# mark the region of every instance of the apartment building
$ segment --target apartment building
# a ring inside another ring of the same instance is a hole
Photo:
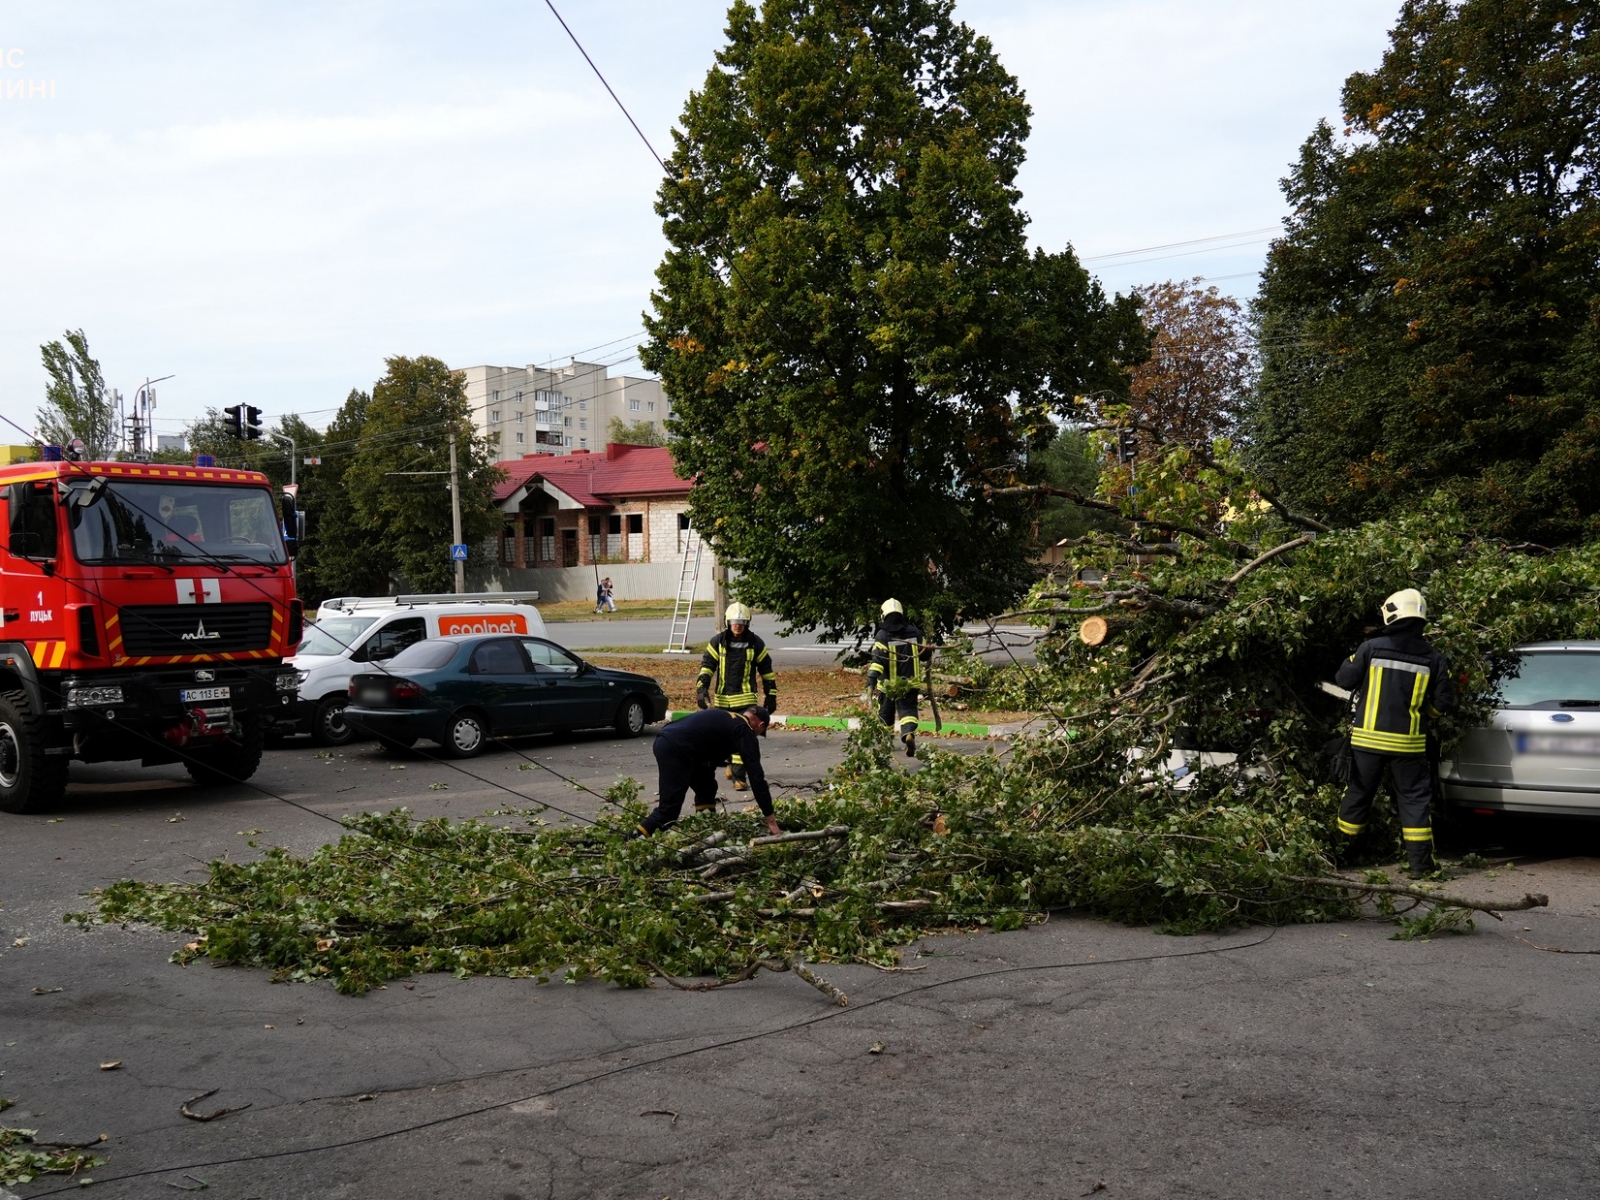
[[[480,433],[499,436],[499,460],[515,460],[531,454],[565,454],[580,450],[604,451],[610,421],[615,417],[628,425],[646,421],[664,436],[669,407],[659,379],[610,374],[606,365],[573,360],[563,367],[528,367],[476,366],[464,368],[466,393],[473,410],[475,425]]]

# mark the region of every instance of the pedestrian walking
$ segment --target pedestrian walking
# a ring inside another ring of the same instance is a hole
[[[775,673],[770,654],[761,638],[749,628],[753,613],[747,605],[735,602],[725,610],[726,628],[713,636],[706,644],[697,681],[696,699],[699,709],[716,708],[739,711],[757,703],[755,685],[759,676],[763,691],[762,705],[769,714],[775,712],[777,699]],[[736,754],[728,765],[728,777],[737,791],[746,790],[747,782],[743,761]]]
[[[597,582],[596,603],[595,613],[608,612],[612,613],[616,612],[616,608],[611,579],[607,577]]]
[[[877,697],[880,719],[885,726],[896,728],[908,757],[916,758],[915,736],[918,725],[920,693],[926,682],[926,663],[932,652],[925,644],[921,630],[906,618],[903,607],[898,600],[892,598],[881,604],[881,624],[875,633],[868,675],[869,693]]]
[[[734,754],[739,755],[769,833],[776,836],[781,832],[775,817],[771,793],[762,768],[757,737],[765,737],[771,719],[765,707],[749,705],[741,713],[715,707],[696,712],[665,725],[655,739],[653,749],[658,765],[658,805],[636,828],[637,836],[648,836],[678,821],[687,792],[693,790],[696,813],[716,808],[717,799],[716,769]]]
[[[1375,795],[1386,771],[1395,786],[1410,878],[1418,878],[1434,870],[1432,819],[1433,766],[1428,754],[1428,722],[1455,706],[1456,694],[1444,659],[1423,635],[1429,611],[1422,593],[1415,589],[1405,589],[1389,596],[1381,607],[1385,634],[1364,642],[1337,670],[1336,683],[1354,693],[1350,777],[1337,823],[1344,853],[1364,828]]]

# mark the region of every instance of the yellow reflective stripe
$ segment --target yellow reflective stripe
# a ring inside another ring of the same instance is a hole
[[[1339,831],[1344,834],[1353,836],[1359,834],[1365,826],[1351,823],[1339,817],[1337,824]]]
[[[1415,678],[1410,704],[1410,733],[1417,736],[1421,733],[1422,704],[1429,677],[1427,673],[1418,673]]]
[[[1382,683],[1382,668],[1370,664],[1366,699],[1361,729],[1371,730],[1375,728]]]
[[[1424,735],[1401,734],[1367,729],[1353,729],[1350,736],[1352,747],[1390,753],[1405,754],[1422,753],[1426,751],[1426,739]]]
[[[1422,827],[1418,828],[1402,828],[1403,841],[1432,841],[1431,827]]]

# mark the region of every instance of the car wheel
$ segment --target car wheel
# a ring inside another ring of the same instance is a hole
[[[332,697],[321,701],[312,719],[312,738],[317,745],[327,747],[345,745],[354,738],[356,732],[345,717],[346,697]]]
[[[643,700],[636,696],[632,696],[625,699],[619,707],[615,721],[615,728],[619,734],[629,737],[637,736],[642,733],[648,721],[648,715]]]
[[[467,711],[455,714],[451,719],[441,744],[446,755],[455,758],[473,757],[481,753],[487,741],[488,735],[487,723],[480,713]]]

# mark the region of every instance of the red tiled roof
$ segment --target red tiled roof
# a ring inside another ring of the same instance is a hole
[[[621,500],[650,496],[688,497],[692,484],[678,475],[669,448],[608,444],[603,454],[579,451],[561,455],[530,455],[518,460],[499,464],[507,473],[507,479],[495,487],[495,501],[503,502],[523,488],[543,480],[586,507],[604,507]]]

